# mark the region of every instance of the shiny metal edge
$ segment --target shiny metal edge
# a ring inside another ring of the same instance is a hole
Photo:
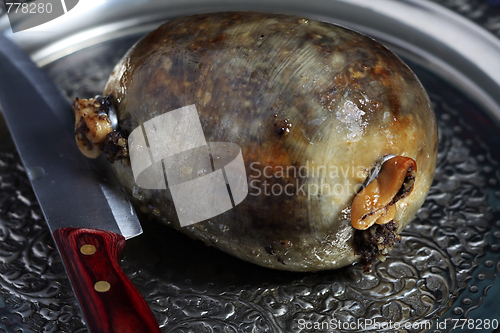
[[[39,66],[43,66],[67,55],[93,45],[124,36],[146,33],[165,21],[179,16],[205,12],[227,10],[258,10],[302,15],[339,24],[366,34],[378,39],[400,54],[424,65],[462,90],[485,109],[500,123],[500,60],[500,40],[481,27],[454,12],[428,0],[334,0],[312,0],[307,2],[278,0],[271,2],[263,0],[217,0],[213,1],[199,0],[190,1],[190,7],[182,0],[148,0],[144,1],[120,0],[98,1],[82,0],[77,7],[58,19],[28,30],[14,34],[4,27],[4,34],[11,38],[29,53]]]
[[[83,227],[108,230],[121,233],[126,239],[142,234],[142,229],[139,220],[107,161],[102,158],[95,160],[86,159],[77,148],[73,138],[74,117],[71,116],[71,104],[49,77],[32,62],[27,54],[16,45],[4,37],[0,35],[0,65],[4,76],[0,82],[0,93],[2,110],[24,165],[29,175],[34,172],[38,175],[30,179],[49,226],[52,232],[63,227]],[[35,122],[25,121],[31,117],[38,117]],[[40,140],[40,134],[44,134],[44,140]]]

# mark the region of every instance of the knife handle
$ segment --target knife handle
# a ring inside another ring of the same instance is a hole
[[[153,315],[147,304],[133,284],[119,266],[119,256],[125,245],[125,238],[118,234],[102,230],[79,228],[62,228],[55,231],[53,235],[75,292],[80,304],[90,332],[95,333],[156,333],[161,332]]]

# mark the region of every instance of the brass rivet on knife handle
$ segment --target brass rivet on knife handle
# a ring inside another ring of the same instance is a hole
[[[96,246],[94,246],[90,244],[85,244],[80,248],[80,252],[85,255],[92,255],[97,251],[95,247]]]
[[[119,265],[119,256],[125,245],[125,239],[139,234],[142,230],[139,222],[120,190],[116,189],[118,201],[109,199],[115,191],[113,183],[118,182],[109,166],[102,168],[95,165],[100,177],[95,177],[94,172],[76,146],[71,144],[70,127],[66,128],[62,123],[72,124],[71,114],[66,111],[72,107],[57,87],[30,58],[25,52],[0,33],[0,96],[2,112],[6,119],[25,167],[35,166],[45,169],[45,178],[31,181],[46,220],[52,233],[63,262],[80,305],[90,332],[149,332],[161,333],[155,317],[146,302]],[[90,256],[83,255],[80,250],[83,244],[92,244],[100,250]],[[100,296],[95,291],[95,283],[104,279],[113,281],[113,291],[109,282],[97,284],[97,290],[110,290]],[[55,113],[68,116],[61,124]],[[25,120],[34,114],[37,120],[33,122]],[[101,180],[104,176],[107,180],[105,191]],[[116,214],[124,209],[127,214]],[[124,225],[127,232],[122,235]]]
[[[121,235],[109,231],[84,228],[74,228],[70,227],[57,229],[53,234],[56,243],[85,317],[89,332],[98,333],[135,333],[139,332],[156,333],[161,333],[157,320],[144,299],[120,267],[119,256],[125,245],[125,238]],[[98,250],[92,255],[88,256],[81,253],[81,248],[85,245],[92,245]]]
[[[107,281],[99,281],[94,285],[94,289],[99,292],[106,292],[110,290],[111,286]]]

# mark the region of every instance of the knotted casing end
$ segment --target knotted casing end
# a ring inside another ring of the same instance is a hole
[[[417,166],[415,161],[409,157],[395,156],[385,161],[380,169],[379,173],[355,196],[351,208],[351,223],[354,228],[360,230],[365,230],[374,224],[384,224],[392,221],[396,213],[395,203],[410,194],[413,188]]]

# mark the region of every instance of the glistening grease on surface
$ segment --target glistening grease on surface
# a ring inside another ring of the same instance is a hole
[[[499,129],[482,109],[468,99],[466,92],[457,90],[434,74],[414,63],[408,62],[429,92],[437,115],[441,139],[435,180],[426,202],[413,221],[402,233],[402,244],[398,244],[385,262],[375,262],[372,273],[362,275],[359,264],[338,270],[304,274],[291,274],[259,267],[234,258],[182,235],[168,227],[155,223],[145,224],[145,235],[131,241],[121,262],[136,285],[148,295],[148,301],[167,331],[207,328],[214,330],[241,330],[300,331],[298,325],[321,323],[378,318],[383,322],[424,324],[438,315],[440,325],[448,318],[462,321],[467,315],[473,320],[499,318],[492,303],[496,301],[500,285],[498,281],[500,224],[499,200],[495,193],[500,192],[498,170],[500,139],[497,134]],[[75,332],[82,330],[84,326],[69,285],[50,240],[46,225],[15,154],[13,145],[4,146],[9,132],[0,119],[0,171],[2,191],[0,195],[1,226],[4,231],[2,259],[4,263],[0,274],[4,303],[0,304],[3,329],[14,331],[20,328],[37,331],[44,327]],[[70,98],[100,94],[115,63],[140,36],[134,35],[93,46],[50,64],[45,69]],[[151,211],[144,203],[142,211]]]
[[[324,190],[352,184],[362,184],[376,163],[387,155],[401,156],[413,160],[415,164],[411,193],[392,205],[390,214],[398,225],[396,233],[406,226],[423,202],[432,181],[437,150],[437,134],[435,117],[426,94],[415,75],[399,58],[380,44],[365,36],[334,25],[293,16],[251,12],[239,13],[228,12],[193,16],[170,21],[141,39],[116,66],[103,93],[111,97],[118,116],[118,132],[128,133],[161,114],[190,105],[196,106],[205,138],[210,142],[231,142],[241,147],[246,169],[256,161],[261,168],[279,166],[300,168],[307,165],[328,170],[335,166],[361,168],[362,172],[335,174],[308,174],[304,177],[294,177],[256,178],[252,180],[271,181],[271,187],[297,185],[296,195],[249,195],[236,207],[207,221],[195,224],[192,228],[180,228],[168,190],[151,190],[137,187],[129,165],[114,162],[115,170],[129,193],[137,198],[137,205],[147,204],[153,214],[168,219],[174,227],[240,258],[264,266],[284,270],[311,271],[341,267],[358,260],[350,214],[355,192],[330,192],[326,196]]]

